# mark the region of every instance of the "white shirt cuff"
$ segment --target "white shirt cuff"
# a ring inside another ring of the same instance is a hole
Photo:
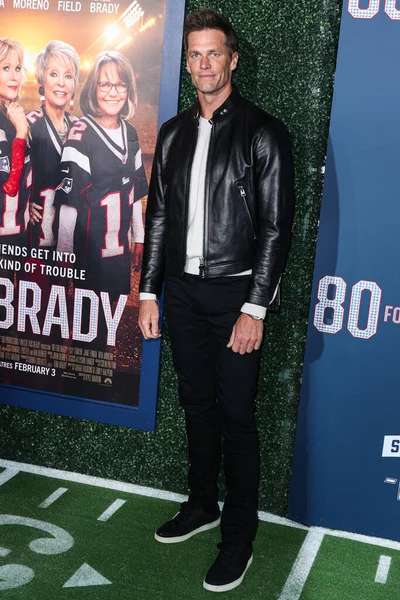
[[[141,292],[139,295],[139,300],[157,300],[157,298],[156,294],[150,293]]]
[[[247,314],[265,319],[267,310],[266,308],[261,306],[250,303],[244,303],[244,304],[241,308],[241,312]]]

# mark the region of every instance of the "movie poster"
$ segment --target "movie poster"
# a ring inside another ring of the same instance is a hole
[[[72,398],[138,409],[142,400],[142,337],[138,326],[139,286],[147,195],[158,124],[166,8],[164,0],[125,0],[100,2],[60,0],[0,0],[0,36],[16,40],[24,49],[25,76],[18,101],[27,113],[29,128],[26,173],[17,199],[4,195],[0,227],[0,381],[3,385],[39,391],[52,397],[56,407],[58,395],[65,407]],[[17,224],[22,204],[21,229],[27,228],[24,236],[8,235],[11,223]],[[114,59],[98,63],[98,57],[107,50]],[[152,376],[158,372],[158,352],[152,354],[157,364]],[[0,154],[0,169],[7,168]],[[7,395],[0,390],[3,402]]]

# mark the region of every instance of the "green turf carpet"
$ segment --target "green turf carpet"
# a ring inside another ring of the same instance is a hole
[[[153,539],[155,529],[175,513],[177,505],[170,501],[37,475],[21,471],[2,483],[0,470],[0,598],[6,600],[183,600],[211,599],[213,594],[202,589],[202,580],[217,551],[215,547],[219,540],[218,529],[203,533],[181,544],[162,545]],[[398,600],[400,552],[349,540],[335,538],[325,535],[305,580],[305,586],[299,586],[297,573],[286,583],[308,531],[261,521],[255,548],[254,562],[240,587],[222,596],[240,600]],[[374,582],[381,555],[392,558],[385,583]],[[297,570],[305,576],[301,560]]]

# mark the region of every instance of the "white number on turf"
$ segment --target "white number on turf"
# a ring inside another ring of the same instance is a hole
[[[35,553],[47,555],[55,555],[63,553],[69,550],[74,545],[74,539],[68,532],[63,529],[52,524],[34,519],[14,515],[0,514],[0,525],[20,525],[38,529],[54,537],[50,538],[38,538],[29,543],[29,548]],[[33,570],[24,565],[16,564],[7,564],[0,567],[0,590],[13,589],[21,587],[32,580],[35,574]],[[6,556],[12,551],[1,546],[0,551],[1,558]]]
[[[29,543],[29,548],[35,553],[47,555],[54,555],[63,553],[69,550],[74,545],[74,539],[68,532],[61,528],[50,523],[29,518],[14,515],[0,514],[0,525],[20,525],[35,528],[47,533],[54,537],[50,538],[38,538]]]
[[[32,580],[34,576],[34,571],[28,567],[23,565],[15,564],[8,564],[0,567],[0,590],[3,590],[19,588]]]

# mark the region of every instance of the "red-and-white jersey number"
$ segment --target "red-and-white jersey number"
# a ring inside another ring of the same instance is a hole
[[[4,236],[19,235],[21,232],[21,225],[17,224],[17,217],[19,206],[20,195],[19,192],[14,196],[12,197],[6,194],[4,196],[4,208],[1,221],[0,230],[0,236]],[[26,230],[29,219],[29,206],[28,202],[24,212],[24,231]],[[32,170],[30,170],[26,179],[25,185],[27,190],[30,188],[32,183]]]
[[[120,192],[114,192],[108,194],[100,200],[100,205],[106,209],[106,228],[104,238],[104,246],[101,250],[101,257],[104,258],[119,256],[124,254],[124,245],[120,245],[120,237],[122,213],[122,201]],[[129,193],[129,206],[132,206],[134,201],[134,185]],[[129,230],[127,242],[130,246],[130,241]]]
[[[78,121],[71,129],[68,135],[68,140],[77,141],[81,142],[82,138],[82,134],[87,128],[87,124],[83,121]]]

